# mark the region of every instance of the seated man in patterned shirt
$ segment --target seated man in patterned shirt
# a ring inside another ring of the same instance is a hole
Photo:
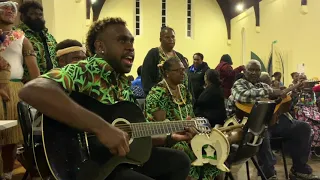
[[[64,67],[64,66],[73,62],[77,62],[86,58],[86,48],[82,46],[82,45],[79,41],[70,39],[67,39],[57,44],[56,49],[56,61],[57,63],[59,68]]]
[[[307,164],[310,152],[311,142],[311,127],[307,123],[293,119],[289,113],[286,113],[279,116],[279,121],[274,125],[269,128],[269,133],[265,139],[257,156],[263,171],[268,179],[275,180],[277,179],[276,172],[274,166],[276,164],[276,160],[271,150],[269,135],[277,137],[284,137],[293,162],[293,165],[290,172],[290,179],[309,180],[320,180],[318,176],[312,174],[312,168]],[[275,90],[265,83],[260,82],[261,64],[255,60],[251,60],[246,66],[245,76],[234,83],[231,94],[230,102],[234,102],[237,101],[241,103],[255,103],[255,101],[267,98],[278,97],[282,96],[284,92],[280,90]]]
[[[95,134],[102,144],[106,146],[113,155],[124,156],[130,151],[129,146],[129,135],[120,129],[108,123],[101,117],[96,114],[85,109],[74,101],[65,93],[75,91],[88,95],[105,104],[114,104],[118,101],[134,101],[133,96],[128,79],[124,74],[130,72],[134,58],[134,48],[133,46],[134,38],[126,26],[126,22],[119,18],[105,18],[105,19],[97,21],[92,25],[88,33],[87,42],[88,49],[93,56],[79,62],[69,64],[61,68],[53,69],[40,77],[30,82],[20,91],[19,96],[21,99],[46,115],[60,122],[81,130]],[[155,179],[178,180],[185,180],[188,174],[191,163],[187,155],[180,151],[162,147],[153,147],[149,160],[143,166],[132,168],[120,164],[106,179],[111,180],[151,180]],[[174,133],[170,136],[164,137],[153,138],[153,146],[162,146],[169,142],[190,140],[196,132],[190,128],[186,128],[185,133],[181,134]]]

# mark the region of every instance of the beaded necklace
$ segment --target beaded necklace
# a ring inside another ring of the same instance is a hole
[[[181,120],[183,120],[184,119],[182,115],[182,111],[180,106],[182,105],[186,105],[186,100],[184,99],[183,98],[180,87],[178,84],[178,89],[180,97],[182,101],[182,103],[177,102],[176,99],[175,99],[170,87],[169,86],[165,79],[163,79],[164,83],[165,83],[170,94],[172,98],[174,103],[178,105],[178,107],[180,115]],[[188,111],[187,107],[185,107],[186,115],[187,118],[188,116]]]

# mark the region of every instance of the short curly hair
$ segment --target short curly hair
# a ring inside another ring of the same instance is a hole
[[[27,0],[29,1],[25,1],[20,5],[19,10],[19,12],[24,15],[26,15],[28,12],[30,8],[39,9],[42,11],[43,11],[43,7],[38,1],[32,0]]]
[[[67,39],[62,41],[56,45],[56,49],[55,49],[56,51],[70,47],[75,46],[83,47],[82,46],[82,45],[79,41],[70,39]]]
[[[204,55],[203,54],[198,52],[199,53],[195,53],[194,56],[196,55],[200,57],[202,61],[204,59]]]
[[[111,25],[122,25],[127,26],[127,23],[122,18],[118,17],[108,17],[101,20],[99,20],[95,22],[91,26],[87,34],[86,45],[87,50],[89,51],[91,55],[94,55],[96,53],[95,50],[94,44],[96,40],[99,33],[100,33],[106,28]]]

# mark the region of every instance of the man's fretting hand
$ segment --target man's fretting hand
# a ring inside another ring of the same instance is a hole
[[[172,139],[178,142],[181,141],[190,141],[198,132],[195,128],[191,127],[186,127],[184,132],[178,133],[173,133],[171,136]]]
[[[177,133],[173,133],[171,136],[172,139],[178,142],[181,141],[189,141],[199,132],[193,127],[186,127],[184,132]],[[186,119],[186,120],[190,120],[192,119],[189,115]]]

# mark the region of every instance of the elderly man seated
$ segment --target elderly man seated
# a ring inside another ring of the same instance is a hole
[[[270,142],[269,135],[273,136],[284,137],[286,140],[286,147],[287,147],[292,159],[293,165],[290,172],[290,179],[305,180],[320,180],[320,178],[312,173],[312,168],[307,164],[310,153],[311,143],[311,127],[305,122],[295,120],[289,113],[279,114],[277,123],[269,128],[269,133],[265,139],[257,155],[261,168],[268,179],[274,180],[278,179],[276,173],[274,166],[276,163],[276,159],[273,154],[270,147]],[[280,90],[272,89],[268,84],[261,82],[260,76],[261,74],[261,64],[255,60],[251,60],[246,66],[244,77],[236,81],[233,86],[231,91],[230,102],[234,104],[234,102],[245,103],[254,103],[258,100],[268,98],[273,98],[280,97],[285,95],[284,91]],[[264,82],[268,82],[268,80]]]

